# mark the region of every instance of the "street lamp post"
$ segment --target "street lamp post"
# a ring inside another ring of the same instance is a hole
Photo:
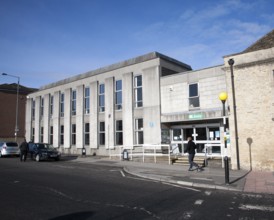
[[[229,66],[230,64],[231,78],[232,89],[233,101],[234,117],[235,133],[236,149],[237,165],[237,169],[240,170],[239,153],[238,135],[237,120],[236,103],[235,93],[234,80],[234,76],[233,69],[234,61],[233,59],[229,59],[228,62]]]
[[[16,116],[15,125],[15,134],[14,132],[15,138],[15,142],[17,142],[17,135],[19,130],[18,123],[18,118],[19,104],[18,106],[19,93],[20,77],[13,75],[5,73],[2,73],[3,76],[8,76],[12,77],[17,78],[17,89],[16,104],[16,114],[15,118]]]
[[[226,114],[225,107],[225,103],[227,99],[227,93],[225,92],[223,92],[219,94],[219,98],[222,102],[223,106],[223,119],[224,135],[224,141],[225,151],[227,150],[226,147],[227,149],[227,145],[226,130],[226,117],[225,119]],[[229,182],[229,162],[227,154],[225,154],[224,161],[225,177],[225,182],[228,186]]]

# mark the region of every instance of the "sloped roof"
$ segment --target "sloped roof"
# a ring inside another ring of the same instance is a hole
[[[253,44],[242,52],[243,53],[253,52],[256,51],[264,49],[268,49],[274,47],[274,28],[273,30],[258,40]]]
[[[11,83],[13,84],[1,84],[0,87],[0,92],[9,93],[17,93],[17,84],[15,83]],[[39,89],[25,87],[21,85],[19,85],[19,94],[22,94],[27,95],[38,90]]]

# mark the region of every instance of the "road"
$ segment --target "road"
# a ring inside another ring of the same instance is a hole
[[[36,162],[28,160],[24,163],[19,161],[19,158],[0,158],[0,220],[17,219],[23,220],[38,219],[62,220],[73,219],[81,220],[92,219],[209,219],[242,219],[246,220],[253,219],[273,219],[274,213],[274,195],[267,195],[240,193],[224,191],[190,188],[150,181],[125,174],[122,167],[117,166],[113,160],[106,164],[96,163],[90,164],[78,163],[70,161],[48,162]]]

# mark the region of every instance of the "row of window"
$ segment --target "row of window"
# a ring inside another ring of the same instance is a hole
[[[143,76],[139,75],[138,76],[134,76],[134,101],[135,107],[141,107],[143,106],[142,83],[142,77]],[[115,82],[115,110],[122,110],[122,80],[118,80],[116,81]],[[104,112],[105,110],[105,84],[100,84],[98,90],[99,108],[99,112]],[[84,92],[84,111],[85,115],[90,113],[90,89],[89,87],[85,87]],[[75,90],[71,90],[71,115],[76,115],[76,111],[77,91]],[[60,117],[64,117],[65,103],[65,95],[64,93],[60,93]],[[49,108],[49,113],[51,117],[53,115],[54,103],[54,95],[53,97],[51,94],[49,103],[50,107]],[[41,97],[40,104],[40,116],[43,117],[44,113],[44,99],[45,98]],[[35,100],[33,100],[32,103],[32,119],[36,118],[35,117]]]
[[[136,144],[143,144],[143,119],[135,119],[135,124],[134,135],[135,133],[134,142]],[[122,120],[117,120],[115,123],[115,145],[123,145],[123,124]],[[106,130],[105,126],[105,122],[99,122],[99,145],[103,146],[105,143],[106,138],[105,136]],[[90,124],[85,122],[84,127],[84,145],[86,146],[90,145]],[[71,140],[71,145],[76,145],[76,136],[77,138],[76,124],[71,124],[71,132],[70,136]],[[61,146],[64,145],[64,125],[60,126],[59,138],[59,142]],[[53,131],[54,127],[50,125],[49,130],[49,143],[53,145],[53,135],[54,135]],[[40,142],[44,142],[44,127],[40,127],[40,134],[39,140]],[[34,140],[35,131],[33,127],[32,132],[32,140]]]

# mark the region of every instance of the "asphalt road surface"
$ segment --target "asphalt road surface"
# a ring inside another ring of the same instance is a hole
[[[240,193],[224,191],[190,188],[150,181],[128,175],[115,162],[86,164],[69,161],[36,162],[28,160],[24,163],[19,161],[19,158],[0,158],[0,220],[7,220],[19,219],[24,220],[34,220],[38,219],[61,220],[74,219],[78,220],[99,219],[131,219],[177,219],[239,219],[243,220],[264,219],[274,219],[274,195],[267,195]]]

